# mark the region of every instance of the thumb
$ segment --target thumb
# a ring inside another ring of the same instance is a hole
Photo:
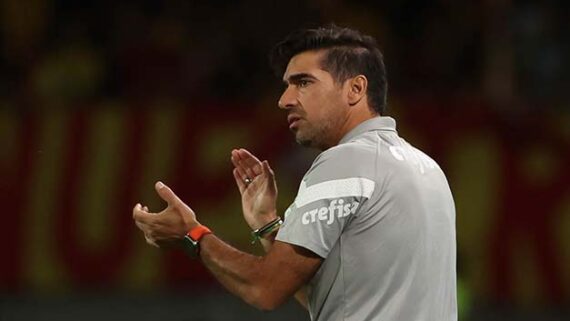
[[[163,183],[159,181],[155,184],[155,188],[159,196],[165,201],[166,201],[169,206],[173,206],[181,202],[177,195],[167,186]]]
[[[271,190],[275,190],[275,178],[273,170],[270,167],[267,160],[266,160],[262,162],[262,170],[266,177],[267,182],[269,183],[269,188],[270,186]]]
[[[269,164],[267,160],[264,160],[262,163],[262,169],[265,174],[268,175],[269,178],[274,179],[274,173]]]

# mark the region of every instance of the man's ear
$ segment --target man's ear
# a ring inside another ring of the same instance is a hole
[[[350,106],[353,106],[360,102],[362,98],[366,96],[368,82],[367,78],[363,75],[359,75],[355,77],[347,80],[347,85],[349,86],[348,91],[348,102]]]

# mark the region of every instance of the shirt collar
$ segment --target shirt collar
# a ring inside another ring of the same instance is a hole
[[[340,141],[339,144],[345,143],[349,141],[355,137],[369,131],[383,130],[392,131],[396,132],[396,122],[393,118],[385,116],[378,116],[367,120],[361,123],[348,132]]]

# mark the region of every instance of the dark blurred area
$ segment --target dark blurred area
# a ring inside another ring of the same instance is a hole
[[[164,252],[148,246],[132,222],[131,209],[139,201],[156,211],[164,206],[154,192],[152,183],[163,179],[197,212],[198,218],[223,239],[243,250],[260,254],[261,248],[249,244],[249,231],[242,218],[239,195],[231,174],[230,150],[243,146],[272,164],[277,176],[282,211],[293,201],[300,179],[317,153],[295,145],[283,113],[276,108],[282,84],[269,68],[267,56],[272,46],[293,30],[332,23],[355,28],[376,38],[384,52],[389,78],[389,115],[397,119],[400,134],[432,156],[446,172],[456,200],[457,222],[460,320],[566,320],[570,315],[570,104],[568,93],[570,86],[570,1],[339,1],[183,1],[140,1],[0,0],[0,183],[2,260],[0,266],[0,320],[118,320],[128,318],[143,320],[309,320],[308,315],[292,301],[273,312],[259,312],[226,293],[197,261],[190,260],[177,250]]]

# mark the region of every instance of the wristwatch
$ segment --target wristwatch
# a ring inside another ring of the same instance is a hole
[[[192,258],[196,258],[199,256],[200,248],[199,243],[203,236],[207,235],[212,233],[210,229],[202,225],[198,225],[190,230],[183,238],[183,247],[186,253]]]

